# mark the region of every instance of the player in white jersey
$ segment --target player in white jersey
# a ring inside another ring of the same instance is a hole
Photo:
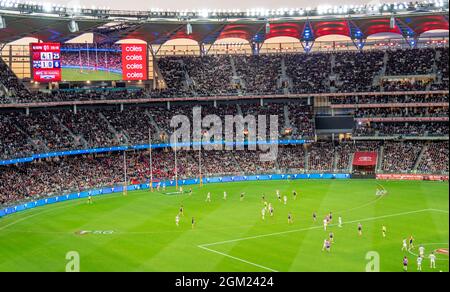
[[[179,188],[179,193],[183,194],[183,188],[181,185]]]
[[[223,199],[226,200],[227,198],[227,192],[224,192],[223,195]]]
[[[402,248],[401,250],[404,251],[404,250],[408,250],[407,244],[407,240],[405,239],[403,239]]]
[[[423,259],[420,255],[417,259],[417,269],[418,271],[422,271],[422,263]]]
[[[211,202],[211,193],[209,192],[207,193],[206,202]]]
[[[429,256],[430,262],[430,268],[435,269],[436,267],[436,256],[433,251]]]
[[[266,208],[264,208],[261,210],[262,220],[265,220]]]
[[[280,192],[281,191],[277,190],[276,193],[278,200],[281,201],[281,197]]]
[[[340,227],[341,229],[342,225],[342,218],[340,215],[338,218],[338,227]]]
[[[179,226],[180,216],[178,215],[176,215],[175,220],[176,226],[178,227]]]
[[[323,220],[323,226],[325,232],[327,230],[328,220],[326,219]]]
[[[292,224],[293,222],[293,218],[291,213],[288,213],[288,224]]]
[[[285,194],[283,197],[284,204],[286,205],[287,203],[287,197]]]
[[[387,229],[385,225],[383,225],[382,228],[382,237],[385,238],[386,237]]]
[[[328,239],[324,239],[322,250],[323,252],[327,247],[328,241],[326,240]]]
[[[418,251],[419,249],[419,255],[420,257],[424,257],[425,250],[424,246],[420,245]]]

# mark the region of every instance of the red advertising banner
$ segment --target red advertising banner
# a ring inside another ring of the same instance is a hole
[[[54,82],[61,81],[61,48],[59,43],[30,43],[30,50],[32,58],[32,66],[33,80],[39,82]]]
[[[376,165],[377,161],[377,152],[355,152],[354,154],[353,165],[360,166],[372,166]]]
[[[446,175],[436,175],[416,174],[377,174],[376,177],[377,179],[390,180],[420,180],[441,181],[448,181],[450,176]]]
[[[121,44],[122,52],[122,68],[123,80],[147,80],[147,48],[146,44]]]

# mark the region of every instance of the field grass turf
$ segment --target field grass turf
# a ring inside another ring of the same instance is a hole
[[[118,80],[122,80],[122,74],[115,73],[104,71],[87,70],[85,69],[81,73],[79,69],[66,68],[62,68],[62,79],[65,81],[101,81]]]
[[[443,248],[448,250],[449,224],[448,206],[449,200],[448,183],[434,182],[381,181],[389,193],[381,198],[374,195],[379,181],[371,180],[297,180],[290,181],[248,182],[193,186],[193,195],[170,195],[145,191],[129,192],[127,196],[117,194],[94,197],[94,203],[90,206],[84,199],[61,203],[26,211],[0,219],[0,271],[64,271],[67,262],[65,258],[67,251],[77,251],[81,256],[81,271],[336,271],[364,271],[367,263],[365,258],[368,251],[376,251],[380,254],[381,271],[402,271],[402,259],[405,254],[410,260],[409,271],[416,271],[416,256],[408,252],[401,252],[402,239],[414,235],[416,247],[412,252],[416,254],[418,245],[423,243],[428,254],[435,249]],[[322,229],[322,219],[330,210],[334,215],[334,224],[341,215],[344,222],[344,227],[330,226],[336,237],[330,253],[321,251],[323,242],[329,234]],[[275,217],[261,221],[262,192],[275,208]],[[448,255],[438,254],[437,271],[449,271]],[[179,227],[175,227],[175,217],[182,203],[186,212]],[[276,189],[289,196],[287,205],[277,201],[275,193]],[[76,234],[81,230],[96,231],[113,231],[113,234]],[[357,231],[357,222],[363,223],[363,235],[359,238]],[[288,226],[287,219],[288,211],[294,214],[294,223]],[[387,238],[382,239],[381,228],[384,223],[387,228]],[[423,271],[430,271],[429,260],[424,259]],[[212,193],[212,203],[205,203],[206,192]],[[312,219],[312,211],[317,211],[318,219],[315,224]],[[191,229],[191,216],[196,217],[197,225]],[[299,192],[297,200],[293,201],[292,190]],[[246,193],[244,201],[240,201],[239,196],[242,191]],[[223,200],[223,191],[228,192],[228,200]]]

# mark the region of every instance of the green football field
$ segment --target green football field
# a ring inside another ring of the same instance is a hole
[[[448,271],[449,199],[448,183],[426,182],[358,180],[297,180],[290,181],[247,182],[193,186],[193,196],[172,194],[174,189],[166,189],[167,194],[145,191],[129,192],[127,196],[116,194],[95,197],[91,206],[83,199],[46,206],[11,215],[0,220],[0,271],[64,271],[69,261],[65,259],[68,252],[78,252],[81,271],[364,271],[379,259],[381,271],[402,271],[403,255],[409,258],[409,271],[416,271],[416,262],[419,245],[423,244],[426,255],[437,250],[437,268],[433,271]],[[274,216],[261,220],[262,193],[275,209]],[[410,251],[402,251],[402,240],[412,235],[415,239],[415,248]],[[335,234],[330,253],[322,250],[322,245],[331,230]],[[323,231],[322,220],[331,210],[334,219],[327,231]],[[374,194],[380,182],[388,191],[387,195],[378,197]],[[185,210],[178,228],[174,222],[181,204]],[[287,204],[277,201],[276,189],[288,197]],[[424,258],[423,271],[430,271],[429,258]],[[382,238],[381,225],[387,226],[387,238]],[[295,221],[288,225],[287,216],[291,211]],[[338,216],[342,217],[344,225],[340,228],[336,225]],[[358,236],[357,223],[363,225],[363,235]],[[205,202],[207,192],[212,193],[212,203]],[[292,195],[293,189],[300,193],[295,201]],[[318,220],[313,223],[312,212],[317,212]],[[191,227],[191,217],[196,218],[196,227]],[[223,199],[223,191],[228,192],[228,200]],[[240,192],[245,192],[244,200],[240,200]]]
[[[118,80],[122,80],[122,74],[104,71],[94,70],[88,70],[84,69],[82,72],[78,69],[66,68],[62,68],[62,79],[65,81],[99,81]]]

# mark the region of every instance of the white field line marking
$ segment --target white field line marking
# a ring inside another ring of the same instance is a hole
[[[448,242],[445,243],[424,243],[417,245],[419,246],[423,245],[421,246],[437,245],[447,245],[448,247]],[[436,260],[446,261],[450,261],[449,260],[447,257],[446,259],[440,258],[436,258]],[[410,250],[408,250],[409,253],[417,257],[419,255],[415,253],[414,253]]]
[[[204,246],[198,246],[198,247],[213,253],[216,253],[223,256],[231,258],[235,260],[243,262],[266,270],[273,272],[277,272],[276,270],[260,265],[243,259],[226,254],[212,249],[210,249]]]
[[[64,209],[71,206],[83,204],[81,202],[78,204],[69,204],[48,209],[49,210],[45,210],[29,215],[14,221],[10,222],[10,223],[0,227],[0,231],[5,229],[16,224],[26,220],[33,217],[47,213],[61,209]],[[30,209],[28,210],[32,211],[36,210],[37,206],[36,208]]]
[[[203,247],[217,245],[242,241],[247,240],[267,237],[272,236],[280,235],[304,231],[324,228],[321,224],[320,226],[314,226],[306,228],[291,230],[273,233],[259,235],[241,238],[224,241],[198,245]],[[419,210],[398,213],[385,215],[376,217],[371,217],[362,219],[343,222],[344,225],[347,224],[359,222],[364,222],[393,217],[401,216],[411,214],[424,212],[429,211],[435,211],[432,209],[423,209]],[[339,224],[335,223],[327,226],[336,226]]]
[[[297,232],[323,228],[323,226],[314,226],[312,227],[299,229],[281,232],[266,234],[261,235],[230,240],[213,243],[198,245],[198,247],[207,251],[221,255],[239,261],[261,268],[274,272],[278,272],[275,270],[267,267],[227,254],[208,248],[207,246],[219,245],[222,244],[235,242],[266,237],[279,235]],[[346,222],[346,224],[350,223],[363,222],[371,221],[380,219],[393,217],[429,211],[442,211],[444,210],[430,209],[422,209],[418,210],[398,213],[380,216],[367,218],[358,220],[354,220]],[[335,226],[338,224],[331,224],[328,226]]]
[[[376,203],[383,198],[384,198],[384,195],[382,195],[373,200],[364,204],[345,210],[334,212],[335,214],[337,213],[341,214],[346,213],[359,209],[366,207],[375,203]]]
[[[430,209],[428,210],[438,212],[447,213],[448,215],[449,211],[448,210],[434,209]]]
[[[1,231],[9,227],[26,220],[33,217],[44,214],[54,211],[67,208],[82,205],[87,203],[83,198],[75,199],[63,202],[68,204],[60,206],[55,207],[40,211],[41,207],[48,207],[53,205],[49,205],[39,206],[34,208],[28,209],[23,212],[29,211],[35,213],[28,216],[23,217],[9,223],[3,226],[0,226],[0,231]],[[96,201],[112,199],[120,197],[118,193],[114,193],[110,194],[107,194],[103,196],[94,196]],[[26,215],[22,212],[18,212],[10,215],[21,214]],[[139,195],[143,195],[138,193],[133,196]],[[9,218],[8,216],[3,217],[5,218]]]

